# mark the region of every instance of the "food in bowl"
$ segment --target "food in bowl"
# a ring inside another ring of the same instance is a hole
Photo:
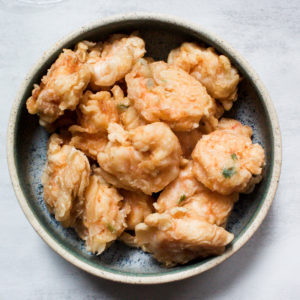
[[[177,49],[172,50],[167,62],[157,61],[145,56],[145,42],[135,34],[129,36],[117,34],[110,37],[108,41],[95,43],[87,41],[78,42],[74,50],[65,49],[48,71],[39,85],[35,85],[32,95],[26,102],[29,113],[39,115],[41,125],[52,133],[48,145],[47,164],[42,178],[45,204],[63,226],[72,227],[85,242],[87,250],[99,255],[117,239],[151,253],[159,261],[168,267],[186,263],[195,258],[223,254],[225,247],[233,240],[233,234],[225,229],[228,217],[240,193],[249,193],[261,179],[265,160],[263,147],[251,141],[252,129],[235,120],[222,118],[224,110],[229,110],[237,97],[240,76],[227,57],[218,54],[212,49],[189,43],[185,43]]]

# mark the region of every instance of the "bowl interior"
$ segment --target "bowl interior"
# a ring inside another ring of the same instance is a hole
[[[21,187],[28,203],[40,225],[47,231],[49,235],[67,251],[82,261],[100,269],[119,274],[137,276],[162,275],[187,270],[213,260],[214,258],[201,259],[193,261],[186,265],[168,269],[163,267],[147,254],[139,250],[130,248],[119,242],[114,243],[109,249],[99,256],[92,255],[84,249],[84,245],[72,229],[64,229],[48,212],[43,201],[43,189],[41,183],[41,176],[46,160],[46,146],[49,135],[38,123],[38,118],[28,114],[25,104],[26,100],[30,95],[34,83],[39,83],[41,76],[44,75],[61,50],[61,48],[50,56],[46,63],[41,66],[29,80],[17,117],[17,123],[14,140],[14,154]],[[245,231],[254,218],[263,202],[270,181],[273,159],[274,144],[269,116],[261,97],[252,80],[238,63],[235,57],[222,48],[217,40],[188,28],[184,26],[164,21],[152,20],[124,20],[105,25],[79,34],[72,41],[68,41],[62,46],[68,48],[74,46],[76,42],[85,39],[96,41],[106,39],[111,33],[129,33],[138,30],[141,37],[145,40],[147,48],[147,54],[157,60],[166,60],[169,51],[185,41],[194,41],[215,47],[217,51],[228,56],[244,78],[239,87],[239,98],[227,116],[233,117],[252,127],[254,133],[253,138],[254,142],[259,143],[263,146],[266,152],[266,162],[265,175],[263,180],[250,195],[241,195],[239,201],[235,206],[226,228],[235,235],[234,244]]]

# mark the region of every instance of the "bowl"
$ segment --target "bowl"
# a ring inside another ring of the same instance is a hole
[[[219,264],[236,252],[248,241],[261,224],[270,207],[276,191],[280,174],[281,162],[281,138],[279,126],[275,110],[268,94],[261,81],[246,61],[230,46],[220,38],[197,25],[188,23],[176,18],[162,15],[138,13],[113,17],[97,21],[87,26],[82,27],[56,43],[53,48],[45,53],[26,78],[18,93],[11,112],[8,129],[7,140],[7,155],[10,174],[13,186],[21,207],[32,226],[47,244],[55,251],[65,259],[76,266],[90,273],[103,278],[126,283],[143,284],[163,283],[182,279],[199,274]],[[30,115],[26,109],[26,100],[31,94],[33,84],[38,82],[58,56],[62,49],[72,47],[79,41],[84,39],[96,41],[106,39],[111,33],[130,33],[137,30],[146,42],[147,48],[147,53],[157,60],[166,60],[169,51],[185,41],[195,41],[214,47],[218,52],[226,55],[239,71],[243,78],[239,86],[239,98],[227,115],[235,118],[252,127],[254,133],[253,140],[263,146],[266,152],[266,166],[264,172],[264,178],[251,195],[241,195],[239,202],[236,204],[228,222],[227,229],[235,235],[233,242],[227,247],[225,253],[219,256],[195,260],[187,264],[170,268],[163,267],[148,254],[138,249],[130,248],[117,241],[107,250],[99,256],[93,255],[86,251],[83,243],[72,229],[64,229],[47,210],[43,201],[43,189],[41,183],[41,176],[46,160],[46,148],[49,135],[38,123],[38,117]]]

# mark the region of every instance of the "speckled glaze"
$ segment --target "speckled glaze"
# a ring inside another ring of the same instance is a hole
[[[14,189],[20,204],[26,216],[34,228],[50,247],[71,263],[84,270],[97,276],[116,281],[139,284],[150,284],[168,282],[182,279],[199,274],[217,265],[229,257],[244,245],[259,227],[268,212],[275,194],[279,178],[281,165],[281,139],[279,126],[276,114],[269,96],[259,78],[244,59],[224,41],[196,25],[187,23],[177,18],[159,15],[139,13],[114,17],[99,21],[81,28],[60,41],[51,50],[47,51],[26,78],[17,96],[12,109],[8,128],[7,143],[7,153],[9,169]],[[27,113],[25,103],[30,94],[34,83],[38,83],[63,48],[69,48],[74,46],[76,42],[85,39],[97,41],[104,39],[112,33],[130,33],[138,29],[141,36],[146,42],[148,55],[156,59],[166,60],[169,51],[185,41],[193,41],[213,46],[218,51],[228,56],[244,78],[239,87],[239,98],[227,116],[233,117],[252,127],[254,134],[253,139],[264,147],[266,154],[266,167],[263,181],[257,186],[252,194],[241,196],[230,217],[227,229],[236,236],[223,255],[202,260],[195,260],[185,265],[172,268],[165,268],[160,265],[149,255],[139,250],[130,248],[118,242],[114,244],[100,256],[92,255],[85,250],[83,243],[71,229],[64,229],[47,210],[43,201],[43,191],[41,183],[41,176],[46,160],[46,148],[48,137],[47,132],[38,125],[38,118]]]

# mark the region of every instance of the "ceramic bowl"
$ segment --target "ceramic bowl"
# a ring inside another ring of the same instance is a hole
[[[281,163],[281,142],[280,131],[276,114],[272,103],[268,94],[259,78],[249,65],[234,49],[221,39],[195,24],[190,24],[176,18],[166,16],[149,14],[132,14],[113,17],[102,20],[81,28],[59,41],[53,48],[45,53],[26,78],[17,96],[12,109],[8,128],[7,145],[8,164],[13,185],[20,204],[26,216],[33,227],[49,246],[69,262],[90,273],[100,277],[120,282],[140,284],[148,284],[168,282],[182,279],[199,274],[221,263],[242,247],[254,233],[263,221],[272,203],[279,179]],[[78,41],[87,39],[97,41],[105,39],[112,33],[130,33],[137,30],[146,43],[148,55],[157,60],[166,60],[169,51],[185,41],[193,41],[213,46],[218,52],[227,55],[243,77],[239,87],[239,98],[227,116],[233,117],[252,127],[254,132],[253,141],[261,144],[266,152],[266,167],[264,171],[264,178],[251,195],[241,195],[239,202],[236,204],[228,222],[227,229],[235,235],[234,240],[221,256],[195,260],[185,265],[169,268],[163,267],[149,255],[137,249],[132,249],[116,241],[109,249],[99,256],[93,255],[86,251],[83,243],[72,230],[63,228],[47,210],[43,201],[43,189],[41,183],[41,176],[46,160],[46,146],[49,135],[38,123],[38,117],[27,113],[25,102],[30,95],[34,83],[39,83],[41,78],[57,57],[63,48],[72,48]]]

